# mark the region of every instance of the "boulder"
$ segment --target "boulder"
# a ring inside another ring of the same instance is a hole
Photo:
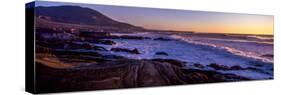
[[[65,45],[64,48],[65,49],[81,49],[81,45],[74,43],[69,43]]]
[[[111,51],[121,52],[125,52],[133,54],[139,54],[141,53],[137,50],[139,49],[134,48],[133,50],[122,48],[111,48]]]
[[[166,41],[170,41],[171,39],[161,37],[153,39],[154,40]]]
[[[87,50],[92,49],[92,46],[88,43],[83,43],[81,46],[82,49],[89,49]]]
[[[94,50],[103,51],[107,51],[104,47],[93,45],[92,45],[88,43],[78,44],[74,43],[70,43],[64,46],[66,47],[63,48],[68,49],[81,49],[92,50],[90,49]]]
[[[171,64],[174,65],[181,67],[184,67],[185,66],[185,62],[173,59],[165,59],[155,58],[157,59],[152,59],[152,61],[162,62],[162,63],[166,62]]]
[[[113,41],[109,40],[98,40],[99,45],[100,44],[111,45],[117,44]]]
[[[112,45],[116,44],[114,41],[101,39],[96,39],[92,40],[89,40],[89,42],[97,44],[101,44],[108,45]]]
[[[128,39],[139,40],[150,39],[152,38],[139,36],[133,36],[123,35],[121,36],[109,36],[106,38],[113,39]]]
[[[205,67],[201,64],[197,63],[196,63],[192,65],[196,66],[194,67],[201,68],[201,69]]]
[[[223,65],[221,65],[213,63],[211,64],[210,64],[207,66],[214,68],[216,70],[245,70],[245,68],[240,67],[242,66],[235,65],[230,67]]]
[[[102,51],[107,51],[107,49],[103,47],[99,46],[93,46],[92,49]]]
[[[163,55],[167,56],[169,55],[165,52],[156,52],[155,55]]]
[[[212,63],[207,66],[214,68],[216,70],[227,70],[231,69],[227,66],[214,63]]]
[[[132,51],[132,53],[136,54],[140,54],[141,53],[137,50],[139,49],[134,48]]]
[[[231,66],[230,69],[231,70],[243,70],[245,69],[240,66],[236,65],[235,66]]]
[[[142,60],[124,59],[115,60],[115,64],[105,63],[98,65],[87,67],[82,67],[60,69],[52,68],[36,62],[36,75],[37,75],[36,79],[39,84],[35,84],[40,91],[60,91],[83,90],[91,90],[104,89],[121,88],[144,87],[153,86],[176,85],[186,84],[203,83],[218,82],[222,82],[242,80],[249,80],[248,78],[242,77],[237,75],[220,73],[215,71],[202,70],[194,69],[188,69],[180,65],[179,66],[180,61],[172,60],[157,59],[151,60]],[[45,82],[48,81],[48,83]]]
[[[265,54],[261,56],[264,57],[268,57],[273,58],[275,56],[272,54]]]

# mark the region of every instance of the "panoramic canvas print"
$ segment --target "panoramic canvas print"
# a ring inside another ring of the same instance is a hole
[[[27,37],[34,40],[27,41],[30,45],[31,52],[26,52],[33,56],[30,63],[26,63],[28,70],[33,72],[26,72],[32,75],[32,77],[28,77],[29,85],[28,91],[35,93],[42,93],[72,91],[95,90],[129,88],[148,87],[178,85],[225,82],[260,80],[274,79],[273,74],[274,56],[273,47],[274,43],[273,28],[274,17],[270,15],[262,15],[215,12],[164,9],[133,7],[103,5],[37,1],[26,4],[26,12],[27,26],[31,24],[29,31],[26,31],[27,35],[34,33],[33,36]]]

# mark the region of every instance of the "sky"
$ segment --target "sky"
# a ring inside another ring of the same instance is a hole
[[[198,11],[182,10],[178,10],[150,8],[132,7],[116,6],[101,5],[89,4],[69,3],[55,2],[37,1],[35,6],[54,6],[71,5],[85,7],[90,8],[96,10],[109,17],[115,20],[131,24],[149,29],[165,30],[184,31],[189,31],[209,33],[220,33],[243,34],[258,34],[273,35],[273,29],[274,17],[270,15],[260,15],[246,14],[230,13],[214,12]]]

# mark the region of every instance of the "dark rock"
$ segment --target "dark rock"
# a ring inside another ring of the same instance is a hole
[[[107,51],[108,50],[103,47],[99,46],[93,46],[92,49],[97,50],[103,51]]]
[[[80,44],[78,44],[70,42],[71,43],[69,43],[63,48],[68,49],[82,49]]]
[[[235,66],[231,66],[230,69],[231,70],[243,70],[245,69],[240,66],[236,65]]]
[[[215,77],[222,80],[223,81],[236,81],[247,80],[251,80],[249,79],[238,75],[232,74],[216,74]]]
[[[89,43],[85,43],[83,44],[82,44],[81,48],[86,49],[92,49],[92,47]]]
[[[130,39],[139,40],[150,39],[152,39],[148,37],[136,36],[131,36],[123,35],[121,36],[109,36],[106,38],[115,39]]]
[[[57,51],[59,50],[51,52],[56,55],[77,55],[75,56],[79,55],[77,56],[82,55],[84,55],[97,57],[101,57],[102,55],[96,52],[84,52],[76,51],[62,50]]]
[[[220,82],[230,81],[245,80],[250,80],[247,78],[243,77],[233,74],[224,74],[214,71],[203,70],[193,69],[182,69],[186,76],[185,79],[186,77],[186,82],[191,84],[196,83],[203,83]]]
[[[133,54],[140,54],[140,52],[135,48],[132,50],[127,49],[123,48],[111,48],[111,51],[121,52],[125,52]]]
[[[70,43],[68,44],[63,48],[68,49],[81,49],[92,50],[107,51],[104,47],[92,45],[88,43],[78,44],[74,43]]]
[[[216,70],[229,70],[230,68],[228,66],[216,64],[217,63],[212,63],[207,66],[214,68]]]
[[[102,37],[108,36],[111,34],[107,32],[94,32],[88,31],[80,30],[79,37],[83,37],[89,39],[104,38]]]
[[[153,39],[154,40],[166,41],[170,41],[171,39],[161,37]]]
[[[153,86],[176,85],[184,84],[203,83],[218,82],[222,82],[242,80],[250,80],[246,78],[232,74],[223,74],[218,72],[212,71],[208,71],[192,69],[185,69],[176,65],[166,62],[162,62],[151,60],[133,60],[127,59],[120,62],[123,64],[117,64],[103,65],[99,65],[102,67],[97,67],[97,66],[89,68],[89,67],[85,68],[69,69],[57,69],[49,67],[44,65],[39,62],[36,62],[36,78],[37,82],[36,87],[42,91],[60,91],[83,90],[94,90],[98,89],[121,88],[140,87]],[[134,64],[130,64],[133,62]],[[48,83],[45,82],[48,81]]]
[[[169,55],[165,52],[156,52],[155,55],[163,55],[167,56]]]
[[[155,58],[157,59],[152,59],[152,61],[155,61],[163,63],[163,62],[167,62],[174,65],[181,67],[184,67],[185,66],[185,62],[177,60],[171,59],[161,59]]]
[[[270,74],[270,73],[258,68],[253,67],[249,67],[245,69],[250,70],[257,72],[266,74]]]
[[[273,58],[275,56],[271,54],[264,54],[266,55],[262,55],[262,57],[269,57]]]
[[[258,67],[262,67],[264,65],[260,64],[254,64],[254,66]]]
[[[40,42],[37,44],[42,46],[51,48],[56,49],[60,49],[64,48],[64,47],[66,43],[67,42],[59,40],[53,39],[52,40],[48,40],[43,42]]]
[[[247,69],[257,71],[260,69],[252,67],[247,67]]]
[[[122,56],[112,55],[105,55],[102,57],[109,59],[124,59],[126,58]]]
[[[199,68],[203,68],[205,67],[201,64],[195,63],[197,64],[192,64],[196,67]]]
[[[211,64],[207,65],[215,69],[216,70],[245,70],[245,68],[240,67],[242,66],[235,65],[230,67],[223,65],[221,65],[213,63]]]
[[[127,87],[139,87],[152,86],[171,85],[180,84],[184,84],[186,83],[184,79],[184,74],[178,66],[166,62],[162,62],[147,60],[136,60],[137,63],[133,64],[128,64],[128,66],[126,70],[128,70],[128,73],[125,73],[123,77],[124,81],[124,86]]]
[[[94,40],[90,40],[91,43],[100,44],[108,45],[112,45],[117,44],[113,41],[109,40],[105,40],[97,39],[99,40],[96,39]]]
[[[140,54],[141,53],[137,50],[139,49],[134,48],[132,51],[132,53],[136,54]]]
[[[109,40],[98,40],[99,42],[98,41],[99,44],[112,45],[117,44],[113,41]]]
[[[204,73],[198,72],[191,72],[186,74],[187,78],[187,80],[191,80],[193,82],[197,82],[195,83],[200,82],[198,83],[202,82],[205,82],[210,80],[208,75]]]

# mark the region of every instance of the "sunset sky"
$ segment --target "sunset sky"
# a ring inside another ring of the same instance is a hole
[[[127,7],[114,6],[98,5],[86,4],[68,3],[64,3],[37,1],[36,6],[55,6],[68,5],[72,5],[90,8],[96,10],[109,17],[117,21],[129,23],[134,25],[143,27],[149,29],[171,30],[186,31],[204,32],[209,33],[224,33],[247,34],[262,34],[273,35],[273,24],[274,20],[273,16],[267,15],[263,15],[241,14],[232,13],[210,12],[197,11],[183,10],[177,10],[163,9],[149,8]]]

